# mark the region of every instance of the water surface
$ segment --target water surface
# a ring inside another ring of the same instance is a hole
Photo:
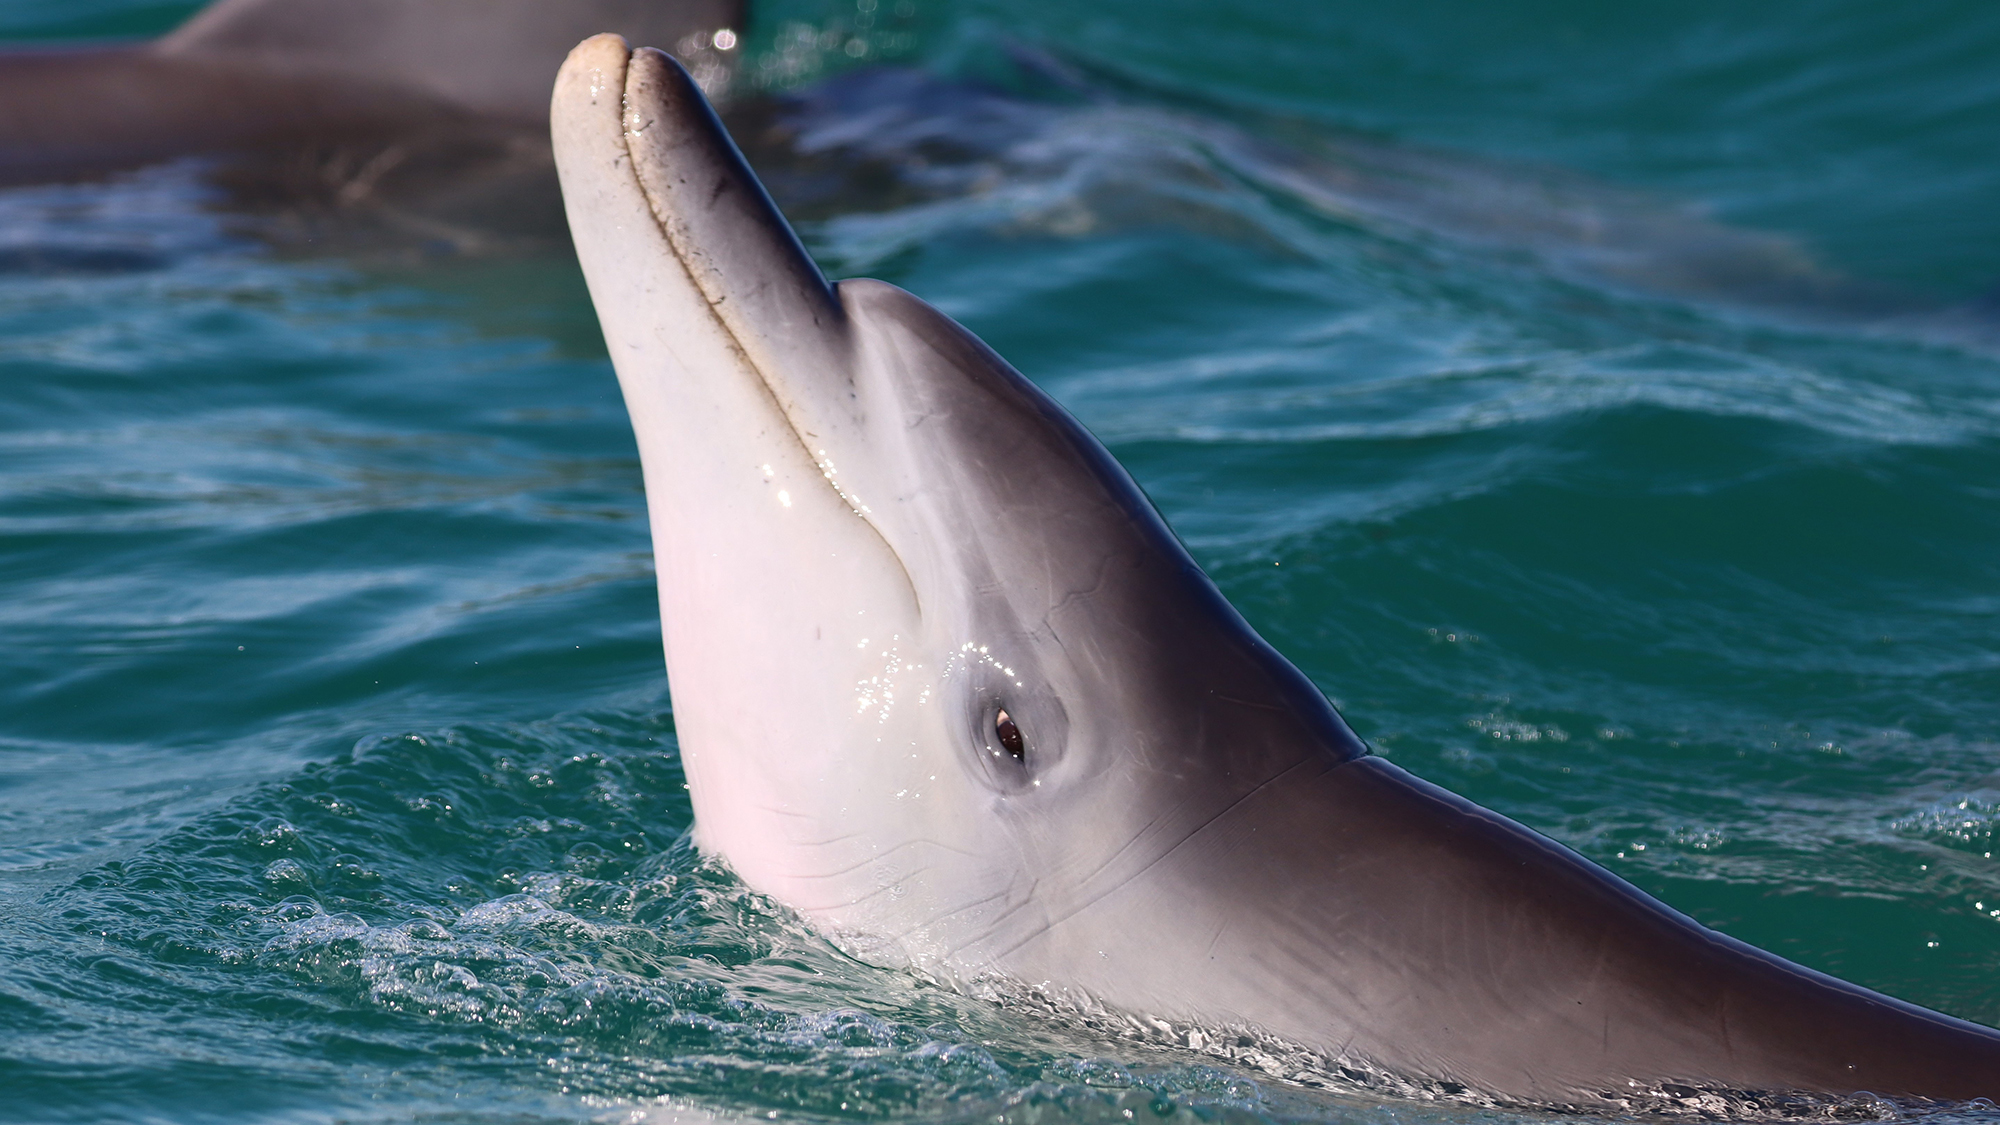
[[[945,307],[1073,409],[1133,472],[1228,595],[1391,760],[1557,838],[1707,923],[1807,964],[1976,1021],[2000,1021],[2000,373],[1987,296],[2000,278],[2000,10],[1979,4],[1631,5],[1095,3],[773,3],[747,38],[745,88],[781,93],[791,139],[760,156],[830,272],[886,277]],[[0,1115],[10,1120],[737,1119],[836,1121],[1520,1121],[1531,1115],[1395,1101],[1254,1051],[1194,1050],[1119,1019],[1048,1018],[854,963],[690,850],[634,444],[574,264],[559,255],[311,255],[250,237],[192,163],[0,197]],[[0,33],[42,39],[157,32],[188,5],[75,0],[0,5]],[[861,90],[881,62],[928,99]]]

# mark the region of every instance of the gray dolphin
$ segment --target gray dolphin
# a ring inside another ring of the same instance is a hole
[[[673,45],[714,88],[726,81],[744,0],[220,0],[162,39],[139,44],[21,49],[0,53],[0,182],[24,182],[114,170],[183,155],[239,152],[305,144],[368,143],[385,163],[407,161],[410,149],[483,140],[490,146],[524,136],[536,147],[544,143],[548,84],[568,49],[582,36],[609,29]]]
[[[814,220],[855,211],[956,201],[989,223],[1048,235],[1097,234],[1125,224],[1201,225],[1290,254],[1302,248],[1287,219],[1259,218],[1234,188],[1212,194],[1188,189],[1195,184],[1251,185],[1304,211],[1402,243],[1451,245],[1487,257],[1486,269],[1532,262],[1536,272],[1574,284],[1825,331],[1911,337],[1991,352],[2000,344],[1990,300],[1956,305],[1837,269],[1798,237],[1722,222],[1681,201],[1555,167],[1397,141],[1190,97],[1186,92],[1092,79],[1060,58],[1016,46],[1009,52],[1018,88],[1061,92],[1062,100],[1035,100],[909,68],[880,66],[835,74],[800,89],[730,105],[726,121],[772,193],[795,219]],[[869,250],[885,258],[933,233],[942,208]]]
[[[1337,1063],[1515,1102],[1603,1108],[1714,1090],[1958,1099],[2000,1096],[2000,1034],[1803,968],[1701,926],[1560,845],[1374,757],[1319,691],[1250,629],[1197,567],[1129,477],[1082,427],[966,330],[912,295],[878,281],[825,282],[685,71],[665,55],[600,35],[575,49],[559,76],[552,111],[555,154],[577,249],[638,436],[652,521],[668,670],[699,846],[861,956],[973,987],[1017,987],[1194,1029],[1271,1036]]]

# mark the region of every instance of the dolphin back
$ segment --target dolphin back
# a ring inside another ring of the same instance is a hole
[[[1156,977],[1146,1001],[1183,1011],[1222,1010],[1287,1039],[1388,1068],[1540,1104],[1664,1108],[1691,1090],[1971,1099],[2000,1093],[2000,1033],[1824,975],[1703,926],[1558,843],[1372,756],[1336,766],[1305,769],[1235,805],[1098,908],[1101,917],[1079,916],[1081,944],[1121,942],[1122,927],[1142,931],[1200,972]],[[1148,903],[1172,902],[1172,916],[1149,926]],[[1148,951],[1132,948],[1127,963],[1143,963]]]

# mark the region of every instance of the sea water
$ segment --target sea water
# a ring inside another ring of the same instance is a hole
[[[742,89],[815,96],[887,62],[960,94],[899,112],[1013,124],[955,154],[886,139],[890,189],[824,192],[769,169],[831,274],[883,276],[943,306],[1056,396],[1110,445],[1238,608],[1392,761],[1550,835],[1710,925],[1806,964],[1969,1019],[2000,1023],[2000,460],[2000,66],[2000,8],[1982,4],[1255,3],[1181,0],[793,0],[765,6],[744,39]],[[560,253],[409,257],[305,253],[245,236],[192,163],[92,183],[0,191],[0,1119],[12,1121],[1354,1121],[1525,1120],[1532,1114],[1405,1101],[1200,1032],[967,996],[911,974],[859,965],[690,849],[635,448],[575,265]],[[23,40],[155,33],[191,7],[136,0],[0,4],[0,32]],[[839,130],[843,102],[830,94],[806,130]]]

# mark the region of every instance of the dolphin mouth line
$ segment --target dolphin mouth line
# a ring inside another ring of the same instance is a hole
[[[654,47],[628,51],[625,65],[618,76],[620,128],[618,132],[625,170],[645,203],[659,233],[698,292],[702,294],[706,311],[728,340],[736,356],[756,377],[759,385],[808,459],[825,471],[823,451],[816,452],[803,427],[787,408],[768,374],[718,307],[727,297],[718,297],[704,281],[703,272],[694,268],[661,203],[641,178],[629,139],[653,127],[658,119],[644,116],[634,107],[630,92],[631,61],[644,51],[654,51],[675,68],[679,65]],[[833,489],[856,515],[866,519],[867,513],[841,489]]]
[[[821,481],[874,534],[895,561],[921,621],[923,617],[923,600],[906,561],[873,518],[869,507],[838,482],[828,452],[817,447],[816,435],[806,428],[787,406],[771,375],[720,308],[728,296],[714,292],[712,279],[694,265],[667,209],[641,176],[631,139],[658,125],[667,114],[647,112],[646,107],[635,105],[632,95],[633,61],[651,55],[664,74],[688,86],[697,114],[707,118],[717,141],[751,188],[761,193],[761,185],[694,81],[677,60],[656,48],[628,49],[618,77],[620,126],[617,132],[625,172],[646,203],[649,216],[680,267],[703,298],[705,311],[727,340],[733,353],[756,378],[757,384],[808,461],[819,469]],[[844,346],[853,346],[843,308],[834,286],[826,282],[816,262],[799,250],[803,265],[826,289],[830,312],[838,319],[834,328]],[[711,201],[731,188],[726,177],[712,188]]]

